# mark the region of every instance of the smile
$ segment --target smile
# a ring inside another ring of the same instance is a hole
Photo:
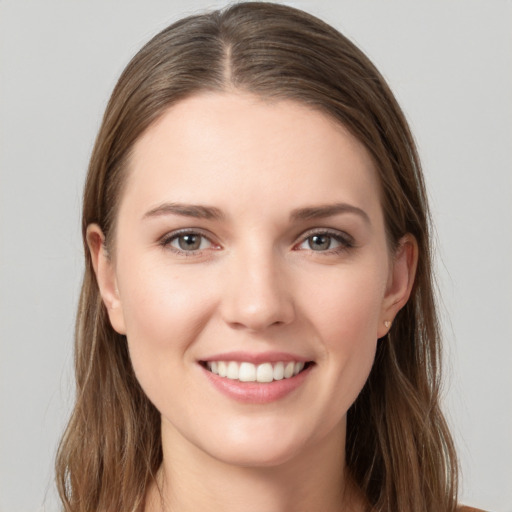
[[[289,361],[287,362],[264,362],[260,364],[254,364],[250,362],[226,361],[207,361],[204,366],[211,372],[221,377],[242,382],[248,382],[269,383],[293,377],[302,372],[309,363]]]

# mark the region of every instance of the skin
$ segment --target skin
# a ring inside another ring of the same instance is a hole
[[[164,501],[153,487],[148,496],[146,510],[190,511],[195,510],[258,512],[359,510],[363,506],[356,493],[350,492],[344,475],[345,415],[369,376],[377,344],[400,308],[407,302],[414,278],[418,250],[412,236],[404,236],[395,254],[390,253],[386,238],[377,172],[367,150],[345,129],[325,115],[289,100],[269,103],[248,94],[232,92],[196,95],[173,106],[136,141],[117,218],[114,248],[108,255],[99,226],[89,226],[88,239],[100,289],[114,329],[126,335],[135,373],[147,395],[161,413],[164,462],[158,477]],[[266,404],[242,403],[224,395],[211,385],[200,362],[212,355],[236,350],[253,353],[276,351],[296,354],[315,363],[301,385],[283,398]],[[180,213],[161,205],[173,203],[211,207],[220,215],[205,219],[189,208]],[[176,230],[187,230],[201,236],[199,250],[183,251]],[[309,217],[294,215],[298,210],[344,204],[351,206]]]

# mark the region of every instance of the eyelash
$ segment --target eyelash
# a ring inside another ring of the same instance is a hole
[[[323,255],[328,255],[339,254],[355,247],[355,242],[353,238],[346,233],[337,230],[327,229],[318,229],[306,232],[305,234],[301,235],[301,241],[293,247],[296,250],[310,250],[311,252]],[[316,251],[310,247],[309,249],[302,249],[299,247],[307,242],[315,236],[326,237],[339,243],[339,246],[323,250]]]
[[[355,247],[354,239],[346,233],[326,228],[309,231],[301,235],[300,241],[293,246],[293,249],[298,251],[305,250],[309,250],[313,253],[328,255],[339,254]],[[200,231],[196,230],[184,229],[182,230],[173,232],[166,235],[160,239],[159,243],[163,248],[168,248],[176,254],[184,257],[198,256],[202,255],[204,250],[213,248],[215,250],[221,247],[212,242],[210,238]],[[205,239],[211,245],[205,249],[184,250],[170,245],[174,242],[185,236],[192,236],[201,238],[200,246]],[[306,243],[315,236],[326,237],[340,244],[336,248],[316,251],[310,247],[309,249],[301,249],[300,246]]]
[[[160,239],[159,244],[163,247],[169,249],[178,255],[187,257],[196,256],[200,256],[203,252],[203,251],[214,247],[218,248],[210,238],[200,231],[196,230],[185,229],[183,230],[177,231],[170,233],[166,235]],[[206,249],[184,250],[177,247],[171,246],[172,242],[177,241],[182,237],[186,236],[193,236],[201,238],[201,245],[203,240],[207,240],[211,246]]]

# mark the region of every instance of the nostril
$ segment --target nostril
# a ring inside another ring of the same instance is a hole
[[[281,327],[290,324],[295,317],[294,307],[291,303],[267,304],[254,304],[256,303],[249,304],[234,300],[224,311],[224,320],[235,330],[246,329],[252,331],[259,331],[273,327]]]

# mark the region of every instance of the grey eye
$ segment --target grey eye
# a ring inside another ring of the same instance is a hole
[[[201,242],[201,236],[195,235],[184,235],[177,238],[180,249],[187,250],[196,250],[200,248]]]
[[[175,237],[171,240],[170,245],[176,249],[187,252],[195,251],[209,248],[211,246],[211,242],[205,237],[199,234],[195,233],[185,233]]]
[[[341,243],[333,237],[329,235],[325,234],[316,234],[307,238],[305,242],[307,243],[308,248],[314,251],[323,251],[327,250],[332,249],[341,245]]]

